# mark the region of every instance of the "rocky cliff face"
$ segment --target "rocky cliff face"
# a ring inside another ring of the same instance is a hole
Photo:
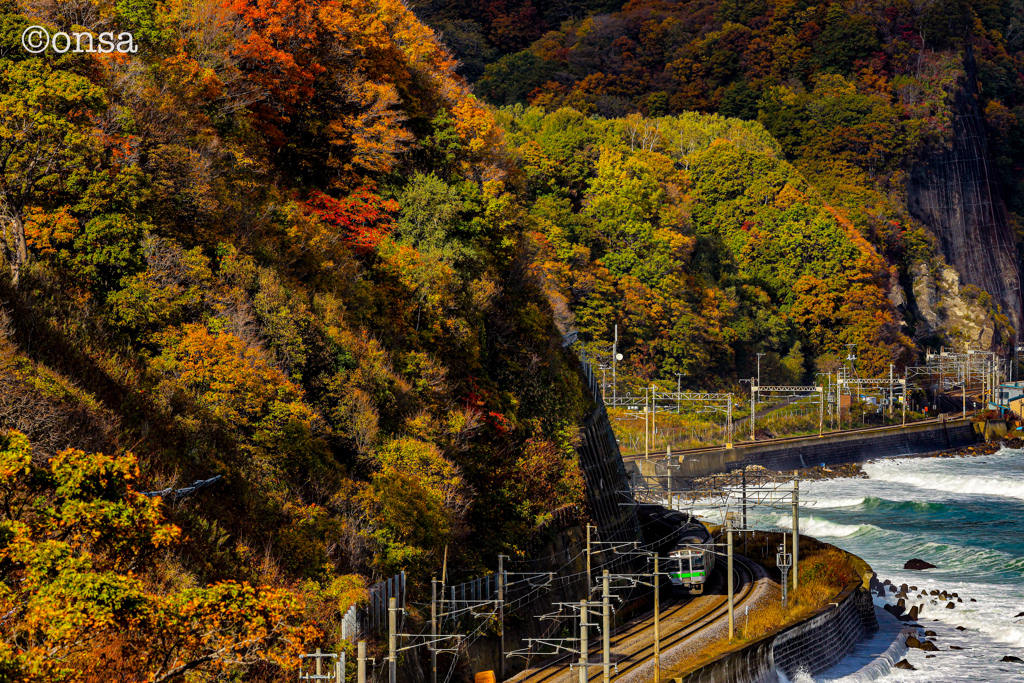
[[[977,97],[976,73],[973,56],[969,50],[964,59],[965,75],[953,100],[953,138],[951,148],[929,154],[920,159],[910,174],[907,185],[907,203],[913,216],[927,225],[939,239],[942,252],[950,264],[955,267],[963,284],[973,284],[989,293],[1002,308],[1015,328],[1019,330],[1022,318],[1022,296],[1013,235],[1000,189],[989,160],[985,129]]]
[[[994,350],[996,343],[1000,341],[997,337],[998,324],[984,307],[962,286],[959,272],[945,263],[934,269],[923,263],[916,263],[912,270],[912,289],[914,308],[918,321],[914,332],[917,337],[938,336],[948,340],[957,348],[966,341],[973,349]]]

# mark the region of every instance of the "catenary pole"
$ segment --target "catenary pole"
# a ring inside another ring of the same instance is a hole
[[[610,579],[608,570],[604,570],[602,578],[602,664],[603,668],[602,683],[610,683],[610,673],[611,669],[610,654],[610,636],[611,626],[610,603]]]
[[[792,585],[795,593],[798,586],[799,535],[799,471],[794,471],[794,482],[792,506],[793,528],[793,561],[792,569],[793,581]]]
[[[588,683],[589,675],[589,668],[588,615],[588,601],[584,598],[580,603],[581,616],[580,617],[580,654],[579,683]]]

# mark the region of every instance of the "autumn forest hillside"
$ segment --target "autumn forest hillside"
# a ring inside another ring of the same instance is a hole
[[[476,93],[497,106],[530,106],[562,121],[570,109],[600,128],[617,119],[626,130],[613,144],[626,144],[631,161],[618,171],[636,175],[639,166],[658,179],[657,165],[678,175],[658,178],[667,195],[654,203],[673,210],[679,233],[694,243],[692,256],[680,256],[681,270],[691,282],[688,310],[699,310],[693,292],[716,292],[716,319],[706,330],[719,361],[680,354],[680,331],[666,333],[667,322],[644,325],[620,318],[636,375],[646,380],[721,373],[736,360],[741,377],[750,376],[754,350],[767,352],[777,380],[831,368],[850,342],[865,354],[867,372],[905,363],[924,346],[1005,348],[1020,321],[1019,248],[1024,201],[1020,175],[1024,121],[1024,4],[979,0],[889,0],[854,2],[663,0],[465,3],[455,0],[412,3],[418,13],[450,43]],[[670,120],[698,112],[758,123],[778,143],[774,155],[810,188],[801,191],[852,236],[842,248],[860,251],[863,260],[839,277],[826,276],[811,263],[835,258],[827,249],[782,255],[806,237],[777,241],[795,225],[723,196],[729,216],[710,217],[702,197],[700,156],[717,134],[680,132]],[[585,143],[575,130],[559,145],[576,147],[591,165],[573,187],[533,187],[534,214],[549,214],[552,196],[569,200],[580,220],[595,210],[590,196],[608,165],[607,142]],[[565,285],[588,280],[583,268],[562,265],[559,288],[597,348],[612,341],[604,321],[596,326],[591,313],[625,297],[620,284],[614,296],[602,295],[601,284]],[[570,242],[590,251],[596,273],[603,264],[620,283],[622,266],[597,256],[615,240],[596,246],[590,234]],[[516,150],[529,175],[540,152],[532,143]],[[536,140],[551,162],[554,135],[549,124]],[[776,255],[764,260],[754,246],[767,233]],[[846,305],[866,314],[853,325],[843,320]],[[774,268],[783,264],[770,278],[750,270]],[[722,266],[723,245],[736,264]],[[532,120],[509,109],[508,118]],[[669,368],[659,378],[650,368]]]
[[[589,411],[575,358],[563,346],[522,226],[529,220],[495,114],[471,95],[449,54],[400,1],[384,0],[293,2],[16,2],[0,1],[0,201],[3,243],[0,313],[0,681],[293,680],[299,652],[338,649],[341,616],[370,583],[404,570],[420,592],[447,553],[449,577],[477,576],[503,551],[527,550],[531,532],[553,509],[584,500],[574,448],[579,420]],[[31,24],[76,31],[131,30],[140,46],[138,54],[27,53],[20,35]],[[198,480],[214,482],[191,494],[179,492]]]
[[[839,3],[600,0],[405,3],[401,0],[0,0],[0,681],[294,681],[300,651],[338,649],[342,615],[374,582],[405,570],[418,600],[446,559],[449,578],[492,572],[498,552],[521,558],[556,509],[586,501],[576,450],[581,420],[594,408],[565,335],[575,333],[600,358],[619,326],[623,386],[679,380],[691,388],[735,389],[762,352],[768,378],[802,383],[856,345],[864,373],[913,360],[926,344],[961,342],[982,329],[993,348],[1009,344],[1015,319],[1003,294],[972,285],[949,289],[942,234],[908,209],[909,178],[924,153],[955,148],[957,84],[976,70],[992,160],[1012,212],[1017,212],[1021,92],[1018,9],[960,2]],[[73,33],[132,32],[137,53],[27,52],[21,37],[31,24]],[[917,293],[921,282],[939,294],[927,311]]]

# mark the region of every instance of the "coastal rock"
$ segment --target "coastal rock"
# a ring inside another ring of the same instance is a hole
[[[933,637],[937,635],[936,631],[930,630],[926,630],[925,633],[926,636],[930,636]]]
[[[936,590],[938,589],[933,589],[930,593],[930,595],[937,596],[940,594],[940,591]]]
[[[976,599],[972,598],[970,598],[969,601],[972,602],[977,602]]]
[[[900,592],[904,594],[908,592],[908,586],[906,583],[902,583],[900,587]]]
[[[966,629],[966,628],[962,626],[958,626],[957,625],[956,630],[961,631],[965,631]]]
[[[894,669],[895,668],[906,670],[914,671],[917,669],[912,665],[905,659],[901,659],[899,662],[894,665]]]
[[[952,645],[948,647],[951,650],[962,650],[965,648],[958,646]]]
[[[906,562],[904,566],[904,570],[924,570],[936,567],[932,564],[920,559],[915,558]]]
[[[955,603],[951,602],[948,602],[946,606],[947,609],[955,609]]]
[[[1003,657],[1000,661],[1002,662],[1017,663],[1024,663],[1024,660],[1018,657],[1009,655]]]
[[[903,614],[904,610],[900,607],[888,604],[884,604],[882,609],[884,609],[898,618],[899,616]]]
[[[934,643],[930,641],[921,641],[913,636],[909,636],[906,641],[907,648],[914,648],[926,651],[937,651],[938,649]]]
[[[1017,613],[1014,618],[1018,618],[1019,617],[1024,616],[1024,611]]]

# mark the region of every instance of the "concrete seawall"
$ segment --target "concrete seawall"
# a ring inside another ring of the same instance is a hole
[[[726,653],[700,668],[672,680],[676,683],[778,683],[780,671],[791,680],[802,670],[812,675],[824,672],[836,664],[851,651],[855,644],[877,631],[878,627],[870,595],[859,582],[848,585],[834,603],[813,613],[798,623],[731,652]]]
[[[733,449],[719,448],[673,454],[669,461],[672,475],[682,477],[699,477],[741,468],[748,465],[758,465],[771,470],[783,471],[820,465],[833,465],[901,455],[920,455],[968,446],[977,442],[979,438],[968,419],[858,432],[838,433],[774,442],[739,444]],[[654,460],[637,459],[626,463],[627,469],[649,476],[668,476],[670,471],[665,457]]]

